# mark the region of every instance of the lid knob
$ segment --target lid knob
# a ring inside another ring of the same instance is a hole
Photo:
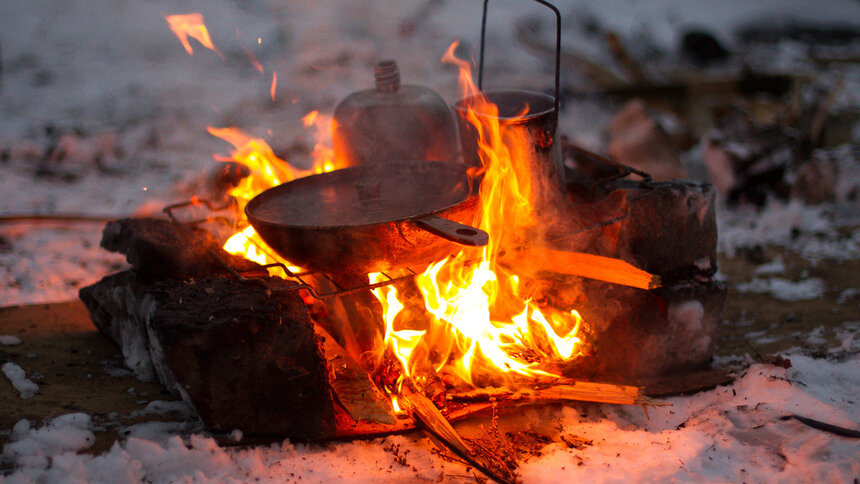
[[[383,60],[378,62],[375,68],[375,80],[377,91],[383,93],[389,93],[398,91],[400,87],[400,75],[398,67],[394,60]]]

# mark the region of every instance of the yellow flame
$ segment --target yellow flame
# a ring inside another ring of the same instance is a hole
[[[191,37],[196,40],[205,47],[221,55],[212,42],[204,22],[202,14],[195,12],[193,13],[164,16],[171,29],[178,38],[189,55],[193,55],[193,49],[187,38]]]
[[[334,151],[331,147],[332,143],[331,131],[332,117],[327,115],[323,115],[318,110],[313,110],[303,117],[302,121],[305,126],[314,130],[315,144],[311,155],[314,160],[314,169],[316,173],[328,172],[338,168],[346,167],[335,163]]]
[[[297,178],[334,169],[333,157],[315,159],[313,168],[306,170],[296,169],[275,154],[269,145],[263,139],[253,137],[235,127],[220,128],[208,127],[209,133],[226,141],[233,145],[234,149],[226,159],[242,164],[250,170],[250,176],[246,177],[228,193],[237,201],[238,208],[237,215],[239,219],[236,224],[244,228],[233,235],[224,243],[224,248],[228,253],[241,256],[263,265],[279,262],[285,264],[293,272],[302,272],[301,268],[295,266],[277,256],[248,224],[244,214],[244,207],[250,199],[267,189]],[[277,269],[270,269],[273,275],[285,276],[284,272]]]
[[[410,362],[410,356],[421,341],[425,331],[407,329],[395,330],[394,325],[397,316],[404,306],[397,298],[397,290],[392,286],[384,286],[372,290],[373,294],[379,299],[383,309],[383,316],[385,323],[385,329],[384,340],[393,351],[394,355],[400,362],[404,371],[404,375],[409,376]],[[381,273],[369,273],[368,277],[371,285],[386,279]]]
[[[576,311],[540,308],[532,301],[519,276],[501,267],[497,261],[503,247],[514,248],[521,244],[535,223],[535,214],[531,202],[531,179],[526,167],[512,158],[509,140],[498,119],[498,108],[479,91],[472,80],[469,63],[455,57],[453,53],[457,46],[455,41],[441,59],[460,67],[459,82],[462,94],[470,100],[465,117],[477,130],[479,157],[483,165],[475,172],[483,176],[479,190],[480,208],[472,223],[489,234],[490,240],[477,258],[474,251],[464,251],[453,257],[432,264],[414,280],[424,298],[425,308],[436,319],[427,331],[410,333],[405,341],[397,332],[386,332],[386,344],[392,347],[407,376],[415,373],[414,364],[431,364],[437,369],[444,368],[466,382],[473,382],[474,373],[537,375],[553,375],[541,368],[542,364],[569,360],[578,356],[580,317]],[[418,344],[432,345],[432,351],[423,351],[432,361],[419,362],[412,358],[401,358],[400,354],[414,355]],[[397,293],[393,290],[375,293],[386,310],[397,307],[392,299]]]

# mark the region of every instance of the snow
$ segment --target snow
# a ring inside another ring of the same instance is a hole
[[[767,210],[759,210],[749,207],[742,207],[732,210],[722,207],[718,215],[718,250],[729,256],[735,256],[740,248],[747,248],[765,244],[789,248],[805,258],[812,260],[827,258],[841,260],[860,258],[860,229],[854,230],[849,237],[839,236],[833,233],[836,227],[844,225],[850,226],[857,221],[853,219],[841,220],[841,217],[853,216],[858,217],[855,204],[849,204],[845,206],[808,206],[797,200],[784,203],[774,200],[769,202]]]
[[[200,1],[55,0],[0,3],[0,43],[2,50],[0,104],[0,215],[80,213],[108,218],[157,211],[168,202],[187,199],[213,165],[211,154],[228,150],[226,144],[208,135],[204,127],[237,125],[281,148],[312,140],[299,118],[315,108],[328,113],[346,94],[372,85],[372,63],[384,57],[397,59],[405,82],[429,86],[450,102],[457,98],[455,73],[438,62],[449,42],[462,38],[465,52],[476,53],[481,2],[443,2],[422,14],[423,1]],[[557,437],[518,469],[523,482],[688,482],[850,482],[860,474],[858,441],[828,434],[783,417],[795,414],[858,430],[860,423],[860,322],[846,321],[836,332],[839,345],[826,349],[827,358],[812,358],[799,351],[787,354],[791,369],[753,363],[733,385],[690,396],[669,398],[672,406],[647,409],[593,404],[525,411],[513,417],[522,427],[591,439],[593,444],[571,449]],[[185,422],[147,422],[122,428],[122,438],[97,456],[86,453],[94,441],[93,422],[86,414],[63,415],[44,423],[18,422],[3,452],[3,482],[283,482],[474,481],[463,465],[441,459],[421,433],[371,440],[310,445],[288,442],[240,447],[219,446],[181,402],[154,402],[132,415],[179,414]],[[648,52],[654,68],[668,62],[678,50],[680,36],[690,28],[705,28],[729,47],[737,42],[737,30],[752,24],[825,23],[860,26],[860,4],[850,0],[829,0],[811,3],[800,0],[747,1],[675,0],[558,1],[565,24],[563,47],[598,63],[609,60],[604,34],[617,31],[635,53]],[[856,149],[847,146],[831,150],[841,169],[836,202],[815,206],[771,200],[764,209],[719,205],[719,252],[730,257],[757,245],[783,247],[810,261],[860,259],[860,212],[852,196],[860,177]],[[78,289],[126,266],[123,257],[99,249],[99,223],[0,223],[0,306],[75,299]],[[519,19],[547,14],[530,2],[493,1],[488,32],[488,86],[549,89],[552,75],[545,59],[519,47],[514,34]],[[600,150],[614,108],[609,101],[569,98],[560,116],[561,130],[587,149]],[[752,281],[734,285],[738,290],[764,293],[784,302],[820,298],[828,288],[818,279],[787,280],[781,257],[757,268]],[[163,15],[201,11],[222,57],[193,42],[195,56],[189,56],[170,32]],[[819,80],[840,77],[845,83],[833,103],[840,110],[860,107],[860,68],[843,65]],[[814,71],[801,44],[781,41],[766,57],[770,69],[796,68]],[[24,399],[40,389],[20,366],[7,361],[1,369]],[[692,303],[669,307],[674,321],[692,330],[702,323],[702,306]],[[414,37],[399,36],[402,19],[419,16]],[[809,344],[824,345],[823,329],[797,338]],[[839,293],[838,304],[855,301],[860,288],[847,288]],[[279,75],[276,103],[268,98],[272,71]],[[695,148],[684,157],[692,175],[697,173]],[[0,345],[21,344],[17,336],[1,335]],[[265,67],[263,75],[253,69],[247,51]],[[60,146],[52,158],[44,155],[53,142]],[[127,370],[105,368],[109,374],[128,374]],[[241,443],[243,432],[236,430],[231,439]],[[539,31],[546,40],[553,35],[549,28]],[[588,81],[569,79],[576,89]],[[719,363],[744,359],[737,354]]]
[[[703,482],[850,482],[860,471],[860,440],[832,436],[785,417],[796,415],[855,429],[860,421],[860,407],[853,396],[860,392],[860,354],[843,361],[814,359],[800,354],[790,354],[791,368],[752,364],[734,384],[692,396],[667,399],[673,406],[649,408],[647,414],[640,408],[604,405],[586,405],[524,410],[517,418],[522,430],[556,429],[557,435],[573,435],[593,442],[573,449],[558,437],[519,468],[523,482],[557,482],[577,480],[592,482],[651,482],[660,481]],[[376,482],[381,479],[401,482],[469,479],[464,469],[435,455],[429,440],[416,435],[317,446],[286,442],[245,448],[223,447],[206,435],[194,434],[186,439],[171,434],[167,427],[146,437],[131,436],[97,457],[80,453],[92,444],[91,422],[86,415],[74,414],[57,417],[39,429],[24,421],[15,426],[13,443],[7,445],[4,454],[18,466],[5,482],[58,482],[70,478],[85,482],[108,482],[120,475],[123,482],[146,480],[153,484],[189,480],[204,482],[280,482],[300,478],[304,482]],[[406,465],[397,462],[397,455],[405,456]],[[846,389],[835,395],[833,388]]]
[[[795,282],[780,278],[773,277],[766,280],[756,278],[749,282],[739,283],[734,286],[738,291],[743,292],[769,293],[773,298],[783,301],[800,301],[811,300],[819,298],[823,295],[825,288],[823,281],[815,278],[808,278],[801,281]]]
[[[849,288],[842,291],[837,298],[837,303],[841,304],[847,301],[852,298],[856,298],[860,293],[860,288]]]
[[[777,256],[776,258],[767,263],[761,265],[756,268],[754,272],[755,276],[763,276],[776,275],[781,274],[785,272],[785,265],[781,256]]]
[[[10,335],[0,335],[0,345],[11,346],[19,345],[22,341],[18,337]]]
[[[35,393],[39,391],[39,386],[35,383],[26,377],[26,372],[19,366],[11,362],[5,362],[0,369],[4,374],[6,376],[23,399],[27,399],[32,398]]]
[[[671,304],[667,309],[667,318],[670,324],[678,327],[675,334],[679,337],[682,335],[691,335],[692,337],[685,346],[694,354],[702,354],[706,353],[711,344],[711,338],[703,328],[704,324],[703,319],[705,315],[705,310],[700,301],[696,300],[689,300]]]

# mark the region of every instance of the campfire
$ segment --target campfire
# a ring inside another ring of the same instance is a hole
[[[422,90],[422,103],[405,104],[413,86],[401,86],[395,62],[385,60],[376,67],[378,96],[399,96],[399,132],[382,122],[363,124],[357,118],[383,105],[359,109],[348,99],[331,117],[313,110],[302,120],[316,138],[310,169],[296,169],[264,142],[235,127],[209,127],[209,133],[232,144],[232,153],[216,158],[232,176],[225,204],[200,197],[166,208],[170,220],[122,220],[107,225],[102,246],[126,254],[134,270],[113,276],[80,291],[98,327],[123,346],[126,362],[143,376],[155,377],[195,408],[210,429],[317,439],[385,434],[422,426],[463,459],[500,481],[512,480],[514,471],[460,436],[449,423],[481,413],[529,404],[586,401],[639,405],[656,404],[639,388],[672,372],[702,368],[709,362],[725,290],[714,280],[716,235],[710,187],[689,182],[654,183],[648,175],[568,144],[558,134],[558,74],[553,95],[518,90],[484,91],[471,77],[471,63],[455,57],[455,42],[441,59],[458,67],[461,97],[444,123],[424,126],[407,115],[441,111],[431,96]],[[167,16],[167,21],[190,55],[189,36],[217,53],[199,14]],[[360,128],[388,138],[359,137]],[[271,97],[276,96],[277,76],[272,72]],[[185,213],[206,214],[192,221]]]

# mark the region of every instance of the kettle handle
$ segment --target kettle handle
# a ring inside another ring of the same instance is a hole
[[[561,16],[559,10],[552,4],[544,0],[532,0],[545,6],[554,12],[556,19],[556,42],[555,57],[554,100],[554,109],[557,114],[559,112],[560,86],[560,68],[561,46]],[[480,59],[479,58],[478,88],[482,90],[485,39],[487,15],[487,11],[489,0],[484,0],[483,7],[483,12],[481,28]]]

